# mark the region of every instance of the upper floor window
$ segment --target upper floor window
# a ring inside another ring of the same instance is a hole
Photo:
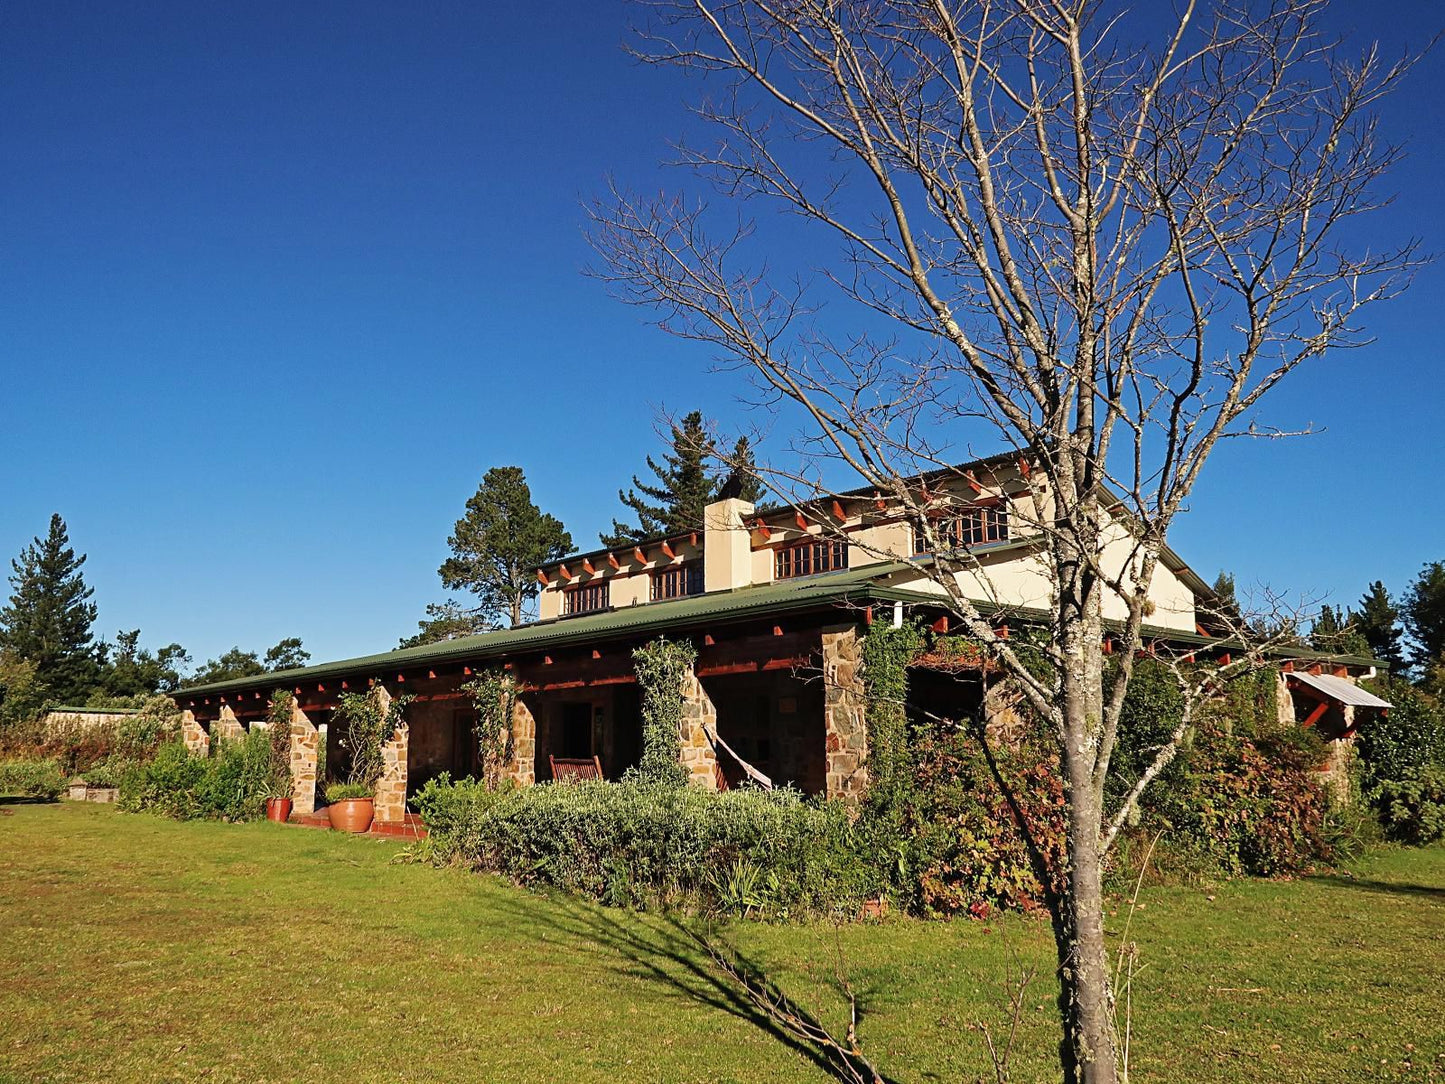
[[[704,587],[703,567],[701,561],[693,561],[658,570],[652,573],[650,598],[654,601],[675,598],[703,593]]]
[[[848,543],[841,539],[807,539],[778,548],[775,554],[775,578],[779,579],[810,575],[848,567]]]
[[[600,582],[566,589],[563,598],[563,615],[577,614],[606,609],[610,603],[609,581],[604,580]]]
[[[958,516],[936,521],[935,529],[941,543],[948,548],[972,547],[1007,541],[1009,537],[1009,511],[1005,504],[975,505],[965,510]],[[915,525],[914,536],[914,553],[926,553],[929,548],[923,531]]]

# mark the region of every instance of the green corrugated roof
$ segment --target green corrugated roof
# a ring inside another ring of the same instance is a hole
[[[890,562],[816,576],[538,622],[520,627],[301,668],[212,683],[181,690],[181,697],[272,687],[297,681],[395,670],[439,662],[465,662],[548,648],[576,641],[595,641],[665,630],[710,618],[733,620],[760,613],[778,613],[827,607],[850,601],[937,601],[923,592],[881,586],[874,581],[908,567],[905,562]]]
[[[435,663],[481,661],[578,642],[595,642],[692,626],[705,619],[738,620],[752,616],[821,609],[846,603],[893,602],[947,606],[940,595],[877,582],[911,567],[906,561],[866,565],[861,568],[558,619],[436,643],[183,689],[182,697],[269,688],[298,681],[357,675],[368,676]],[[1269,651],[1276,658],[1330,661],[1345,665],[1381,667],[1384,663],[1369,657],[1340,655],[1283,645]],[[1145,627],[1144,638],[1222,650],[1241,647],[1240,643],[1157,627]],[[1049,615],[1042,610],[977,603],[981,614],[1005,612],[1024,621],[1045,621]]]

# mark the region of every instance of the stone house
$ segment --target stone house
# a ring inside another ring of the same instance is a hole
[[[870,490],[844,493],[812,506],[759,509],[733,498],[711,504],[698,531],[574,555],[539,569],[539,618],[517,628],[188,689],[178,695],[188,739],[199,750],[215,727],[236,732],[265,716],[271,690],[279,686],[294,691],[293,751],[298,811],[313,810],[317,728],[328,722],[342,691],[376,688],[415,697],[387,753],[388,773],[378,800],[378,821],[401,820],[405,796],[442,771],[457,776],[479,772],[474,711],[463,684],[483,668],[505,668],[518,684],[506,773],[522,785],[551,779],[551,761],[596,758],[607,778],[617,778],[641,756],[640,698],[631,653],[658,636],[692,641],[698,659],[685,687],[683,758],[696,784],[734,787],[749,776],[832,796],[857,796],[868,782],[861,639],[871,622],[919,619],[946,630],[948,618],[941,588],[924,573],[923,531],[891,500]],[[935,534],[972,557],[959,585],[1000,628],[1021,628],[1046,610],[1052,585],[1041,561],[1039,520],[1049,509],[1037,475],[1015,457],[1001,455],[921,477]],[[1228,657],[1229,643],[1204,615],[1212,591],[1172,550],[1165,549],[1150,584],[1149,641],[1205,659]],[[1373,659],[1285,651],[1294,675],[1280,678],[1280,717],[1321,726],[1332,738],[1350,733],[1355,709],[1331,681],[1355,690],[1354,679],[1373,671]],[[940,674],[921,667],[909,680],[914,707],[952,718],[1008,713],[1008,699],[985,672]],[[1136,558],[1128,525],[1120,519],[1109,536],[1105,557],[1122,574]],[[1107,598],[1104,617],[1117,621],[1127,612],[1122,598]],[[333,733],[327,763],[337,764]]]

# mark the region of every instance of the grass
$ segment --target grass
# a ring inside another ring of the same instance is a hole
[[[400,845],[266,824],[176,823],[88,804],[19,804],[0,807],[0,1081],[223,1081],[827,1081],[828,1073],[753,1017],[674,922],[524,892],[494,878],[395,863]],[[1133,1067],[1136,1081],[1445,1081],[1445,849],[1378,851],[1342,874],[1289,882],[1236,882],[1205,889],[1145,889],[1131,927],[1143,968],[1133,986]],[[1014,959],[1041,966],[1027,997],[1015,1081],[1049,1080],[1056,1034],[1050,1005],[1049,932],[1039,921],[1010,918],[988,924],[899,921],[852,927],[732,925],[724,935],[806,1005],[837,1024],[841,1005],[832,983],[838,948],[863,1001],[862,1040],[876,1063],[897,1082],[973,1081],[988,1065],[975,1020],[1006,1027],[1005,977]]]

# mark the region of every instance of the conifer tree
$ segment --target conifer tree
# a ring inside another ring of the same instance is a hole
[[[1428,675],[1432,668],[1445,663],[1445,562],[1435,561],[1426,564],[1404,594],[1401,607],[1402,622],[1413,643],[1411,661],[1423,675]]]
[[[764,486],[757,473],[754,455],[748,438],[744,435],[738,438],[731,453],[727,459],[728,472],[717,494],[718,498],[731,497],[755,504],[759,501],[764,491]]]
[[[1399,626],[1400,614],[1382,582],[1376,580],[1361,598],[1359,612],[1353,616],[1374,657],[1388,662],[1390,675],[1398,675],[1404,668],[1404,658],[1401,642],[1402,631]]]
[[[603,546],[618,547],[661,535],[677,534],[700,529],[703,523],[703,510],[715,497],[716,482],[709,470],[709,460],[716,457],[715,444],[706,431],[701,412],[693,411],[672,428],[670,446],[661,464],[648,455],[646,462],[657,481],[646,484],[634,475],[631,489],[619,492],[619,499],[638,519],[635,527],[614,519],[612,532],[599,535]]]
[[[472,591],[478,598],[477,617],[493,625],[506,617],[514,627],[522,622],[524,604],[538,594],[536,567],[562,557],[573,550],[571,537],[557,517],[543,513],[533,501],[522,468],[514,466],[489,468],[475,494],[466,503],[466,514],[457,521],[448,542],[454,554],[438,570],[446,589]]]
[[[0,647],[35,666],[35,678],[44,684],[51,695],[62,700],[84,699],[99,677],[99,664],[91,630],[98,612],[81,570],[87,558],[70,547],[66,525],[60,514],[53,514],[46,538],[37,537],[12,562],[11,599],[0,613]]]

